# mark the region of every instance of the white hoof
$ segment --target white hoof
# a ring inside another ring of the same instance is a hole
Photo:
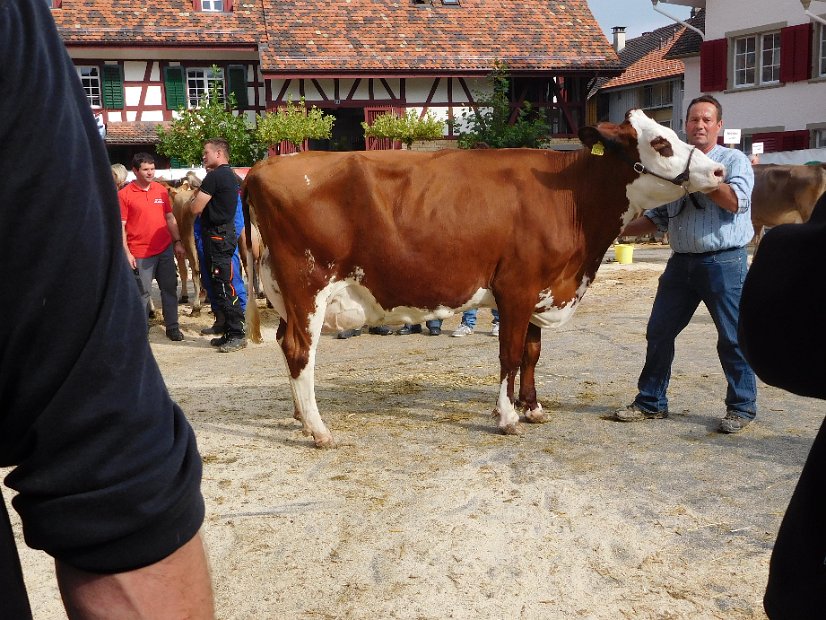
[[[502,434],[507,435],[512,435],[519,436],[523,434],[523,429],[521,425],[517,421],[516,423],[508,424],[504,426],[499,427]]]
[[[543,423],[547,420],[545,413],[542,408],[542,406],[538,404],[537,408],[532,410],[525,410],[525,420],[530,423]]]

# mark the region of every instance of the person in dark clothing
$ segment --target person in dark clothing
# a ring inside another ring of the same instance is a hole
[[[237,351],[246,347],[244,316],[239,296],[233,284],[233,267],[232,258],[237,246],[237,237],[234,221],[239,191],[238,179],[229,164],[229,145],[225,140],[217,138],[206,141],[203,151],[203,163],[208,172],[191,204],[192,213],[201,216],[201,228],[206,262],[201,272],[211,278],[213,297],[212,302],[216,308],[216,316],[222,316],[225,331],[223,335],[211,340],[211,344],[218,347],[218,351],[224,353]]]
[[[146,315],[123,252],[118,201],[106,152],[80,81],[55,27],[47,3],[24,0],[0,0],[0,85],[8,95],[0,99],[0,161],[5,176],[0,191],[0,230],[13,231],[18,242],[2,244],[0,256],[10,303],[2,304],[0,329],[0,466],[13,468],[3,482],[17,493],[11,504],[20,516],[26,544],[54,556],[57,580],[68,615],[73,618],[209,618],[214,615],[209,573],[199,532],[205,513],[200,487],[201,462],[192,428],[168,394],[146,338]],[[0,500],[0,617],[18,620],[32,617],[6,504]]]
[[[826,270],[822,251],[826,244],[826,193],[819,200],[808,223],[777,226],[765,235],[744,283],[740,311],[739,339],[745,356],[759,377],[767,383],[800,395],[826,399],[826,322],[823,317],[826,306]],[[764,608],[770,620],[803,620],[823,618],[826,613],[826,422],[819,430],[781,524],[771,558]]]

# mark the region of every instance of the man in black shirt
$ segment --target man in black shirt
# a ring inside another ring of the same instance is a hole
[[[229,165],[229,145],[225,140],[218,138],[206,141],[203,151],[203,163],[208,172],[201,185],[199,193],[194,197],[191,207],[193,214],[201,214],[202,238],[206,262],[201,272],[212,279],[213,302],[217,311],[222,315],[225,332],[222,336],[211,340],[211,344],[218,347],[218,351],[224,353],[237,351],[246,347],[244,316],[240,299],[233,285],[232,258],[237,246],[237,236],[234,223],[234,218],[239,197],[239,187],[236,175]]]
[[[199,530],[205,513],[200,489],[201,463],[193,432],[180,408],[170,399],[147,341],[145,312],[123,253],[119,207],[105,149],[76,71],[60,39],[47,3],[28,0],[0,0],[0,88],[8,95],[0,98],[0,163],[5,178],[0,187],[0,227],[18,241],[0,244],[6,301],[0,308],[0,466],[13,468],[4,482],[17,493],[11,502],[21,518],[26,543],[53,556],[61,595],[71,618],[209,618],[213,616],[211,586]],[[0,618],[31,618],[14,539],[4,504],[0,499]]]

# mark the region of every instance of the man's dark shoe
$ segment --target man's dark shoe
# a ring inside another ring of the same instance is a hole
[[[214,324],[210,327],[205,328],[200,331],[201,335],[216,335],[223,334],[226,328],[222,325]]]
[[[214,347],[219,347],[225,344],[229,339],[229,338],[225,333],[219,337],[210,340],[210,345]]]
[[[361,335],[361,329],[347,329],[349,330],[344,330],[337,333],[336,336],[337,339],[348,339],[348,338]]]
[[[370,327],[368,331],[373,335],[379,335],[384,336],[389,335],[393,333],[389,327],[382,325],[383,326]]]
[[[175,341],[184,341],[184,336],[179,328],[170,328],[166,330],[166,335],[170,340]]]
[[[218,349],[218,353],[228,353],[237,351],[242,349],[247,346],[247,341],[245,337],[232,337],[227,340],[225,344],[221,345]]]
[[[412,333],[410,325],[405,325],[396,331],[396,335],[409,335]]]
[[[615,413],[615,419],[624,422],[632,422],[641,421],[649,419],[663,419],[668,417],[668,411],[655,411],[653,412],[644,410],[635,403],[633,403],[619,409]]]
[[[433,327],[429,328],[429,335],[432,336],[437,336],[441,335],[442,330],[438,327]]]
[[[728,411],[721,421],[720,425],[719,432],[729,434],[738,433],[751,423],[752,419],[743,417],[732,411]]]

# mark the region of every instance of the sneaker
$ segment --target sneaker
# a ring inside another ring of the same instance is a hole
[[[214,324],[210,327],[204,328],[199,332],[203,335],[219,335],[224,333],[225,329],[223,325]]]
[[[224,345],[229,339],[229,338],[225,333],[219,337],[210,340],[210,345],[214,347],[219,347]]]
[[[499,323],[494,323],[492,326],[490,334],[493,337],[498,337],[499,335]]]
[[[635,402],[619,409],[615,413],[615,419],[624,422],[631,422],[640,421],[648,419],[663,419],[668,417],[668,411],[662,411],[650,412],[642,409]]]
[[[452,337],[463,337],[474,334],[474,329],[463,323],[452,333]]]
[[[441,328],[437,327],[433,327],[429,328],[429,335],[432,336],[437,336],[441,335]]]
[[[738,433],[751,423],[751,419],[741,416],[732,411],[728,411],[721,421],[720,425],[719,432],[729,434]]]
[[[179,328],[167,328],[166,331],[166,335],[170,340],[175,341],[184,341],[184,336]]]
[[[382,326],[370,327],[368,331],[371,335],[379,335],[384,336],[392,334],[392,330],[388,327],[384,325],[380,325]]]
[[[228,353],[237,351],[242,349],[247,346],[247,341],[245,337],[232,337],[227,340],[225,344],[221,345],[218,349],[218,353]]]
[[[350,329],[346,330],[343,330],[337,333],[336,336],[337,339],[347,339],[351,337],[360,336],[361,334],[361,329]]]

